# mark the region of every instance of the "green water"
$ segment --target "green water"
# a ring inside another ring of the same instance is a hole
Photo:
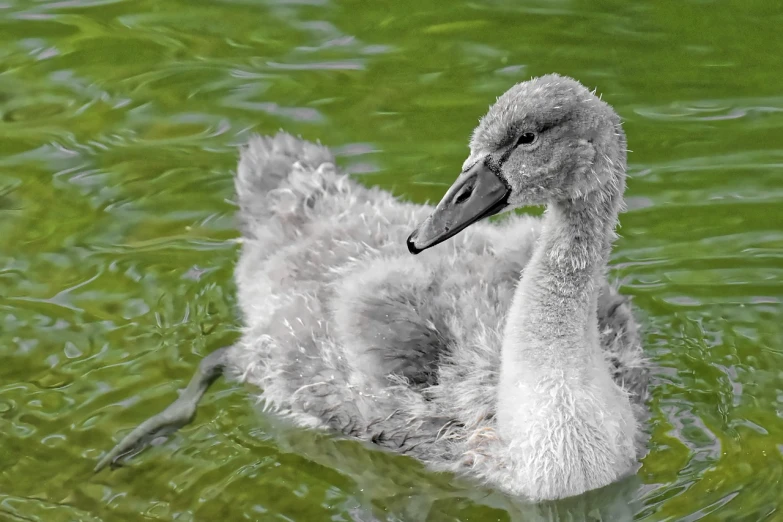
[[[510,520],[501,503],[445,476],[429,473],[412,461],[305,431],[273,438],[273,421],[258,413],[245,388],[221,382],[205,398],[195,423],[120,470],[93,475],[92,466],[120,435],[174,399],[204,354],[237,338],[239,326],[231,274],[236,257],[231,178],[238,146],[253,132],[270,133],[282,128],[335,147],[341,165],[366,184],[379,185],[415,202],[438,198],[463,164],[469,132],[492,101],[513,83],[554,70],[598,89],[623,117],[631,150],[628,204],[613,259],[616,276],[637,307],[648,352],[656,365],[652,389],[649,453],[637,475],[629,508],[639,520],[783,520],[783,23],[783,6],[774,1],[540,0],[373,2],[350,0],[212,1],[0,0],[0,521],[216,520],[346,521],[363,519],[432,521]]]

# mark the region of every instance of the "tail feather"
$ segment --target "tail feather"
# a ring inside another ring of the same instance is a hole
[[[303,201],[307,200],[326,181],[319,167],[334,164],[334,159],[328,148],[292,136],[284,132],[280,132],[274,136],[253,136],[241,150],[239,163],[235,181],[235,188],[240,209],[239,215],[243,231],[249,234],[253,224],[261,224],[276,215],[285,214],[285,209],[294,210]]]
[[[280,132],[274,136],[253,136],[242,149],[236,180],[236,189],[241,203],[243,199],[258,197],[284,184],[295,163],[300,163],[304,168],[315,169],[323,163],[333,163],[334,159],[327,147],[296,138],[285,132]]]

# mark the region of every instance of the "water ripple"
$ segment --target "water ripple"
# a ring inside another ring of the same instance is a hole
[[[553,70],[574,76],[600,91],[620,112],[631,145],[628,211],[622,215],[611,275],[633,300],[653,369],[649,452],[638,475],[573,503],[593,507],[604,520],[771,520],[782,506],[776,486],[783,480],[783,345],[783,232],[777,220],[783,200],[783,100],[779,92],[780,23],[768,1],[704,6],[698,3],[622,2],[586,7],[571,1],[477,2],[389,4],[318,0],[293,1],[81,0],[28,2],[12,0],[0,4],[0,409],[0,515],[15,520],[371,520],[527,520],[541,515],[504,497],[423,469],[417,463],[322,434],[293,429],[258,411],[244,388],[220,382],[206,397],[195,423],[120,471],[93,475],[90,469],[112,441],[175,398],[204,354],[235,341],[240,331],[231,276],[237,253],[231,173],[236,167],[237,147],[252,133],[268,134],[282,128],[333,147],[339,164],[363,183],[377,185],[412,201],[437,200],[459,171],[475,121],[509,84]],[[574,516],[568,503],[554,503],[549,518]]]

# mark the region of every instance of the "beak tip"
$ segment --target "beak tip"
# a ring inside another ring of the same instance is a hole
[[[424,250],[419,248],[415,245],[415,237],[418,231],[414,231],[408,238],[406,242],[409,253],[416,255],[422,252]]]

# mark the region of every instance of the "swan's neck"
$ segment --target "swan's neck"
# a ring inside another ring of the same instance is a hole
[[[587,361],[601,352],[598,344],[596,308],[598,291],[603,281],[622,195],[620,185],[616,184],[578,199],[550,203],[545,214],[542,231],[535,250],[521,277],[507,321],[503,349],[503,362],[505,370],[541,373],[555,371],[577,374],[585,370]]]
[[[550,204],[545,214],[543,228],[534,253],[519,282],[508,317],[502,346],[497,421],[499,435],[508,445],[507,461],[515,483],[525,485],[519,492],[540,499],[568,496],[608,484],[631,470],[635,461],[634,439],[637,428],[629,400],[613,381],[599,343],[597,311],[598,292],[605,279],[605,272],[625,180],[619,175],[615,184],[610,183],[600,192],[591,193],[580,199]]]

